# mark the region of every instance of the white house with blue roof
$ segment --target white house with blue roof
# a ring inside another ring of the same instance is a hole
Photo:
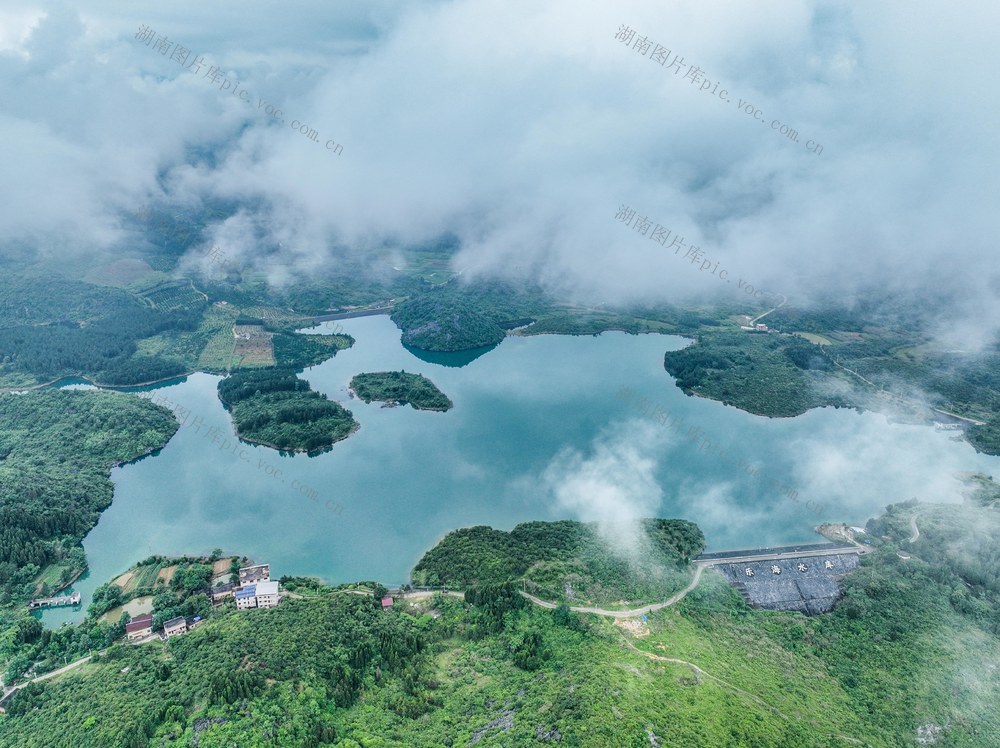
[[[235,592],[235,597],[237,609],[260,608],[268,608],[276,606],[280,600],[278,581],[262,581],[254,584],[250,584],[239,587]]]

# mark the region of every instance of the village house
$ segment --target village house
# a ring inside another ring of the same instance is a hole
[[[126,634],[129,641],[133,641],[139,639],[149,636],[152,632],[152,628],[153,618],[152,614],[144,614],[132,618],[126,625]]]
[[[381,602],[381,606],[383,610],[387,610],[393,606],[393,598],[389,595],[382,597]]]
[[[227,583],[212,588],[210,592],[212,601],[214,603],[220,602],[227,597],[235,595],[236,584]]]
[[[278,582],[266,581],[244,586],[237,589],[235,594],[237,609],[262,608],[268,608],[276,606],[280,602],[279,587]]]
[[[188,629],[186,620],[182,615],[169,620],[164,623],[164,632],[167,639],[186,633]]]
[[[246,585],[258,582],[266,582],[270,581],[270,575],[269,564],[261,564],[257,565],[240,568],[238,572],[240,585]]]
[[[279,589],[279,583],[276,581],[267,581],[256,584],[257,589],[256,593],[257,601],[257,607],[264,608],[268,608],[276,606],[280,602]]]

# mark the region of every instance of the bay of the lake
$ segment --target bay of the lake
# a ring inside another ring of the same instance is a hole
[[[192,413],[188,421],[159,453],[112,471],[114,502],[83,542],[91,570],[73,586],[84,595],[83,610],[56,609],[43,612],[46,625],[81,619],[94,588],[149,555],[208,554],[214,547],[270,563],[273,575],[316,575],[331,583],[374,579],[389,585],[404,583],[421,555],[451,529],[482,524],[506,530],[525,520],[579,519],[616,521],[638,516],[681,517],[699,524],[711,550],[819,541],[812,528],[825,520],[862,525],[888,504],[916,497],[924,501],[962,501],[957,471],[999,472],[1000,458],[977,455],[971,446],[929,426],[895,423],[881,414],[825,407],[788,420],[757,417],[720,403],[683,394],[663,368],[663,354],[689,342],[677,336],[629,335],[508,337],[500,346],[458,367],[418,358],[400,344],[400,332],[387,316],[373,316],[340,321],[356,345],[300,375],[317,390],[344,404],[361,424],[360,430],[322,455],[281,455],[272,449],[243,444],[244,456],[220,449],[223,438],[234,444],[232,421],[215,394],[219,377],[198,373],[156,392]],[[446,414],[351,400],[347,385],[356,373],[403,369],[428,376],[455,404]],[[645,415],[635,403],[639,397],[661,407],[673,420]],[[758,471],[752,476],[736,462],[740,458]],[[622,398],[623,387],[634,393],[631,402]]]

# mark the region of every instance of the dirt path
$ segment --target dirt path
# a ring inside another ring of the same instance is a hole
[[[655,661],[669,662],[682,665],[690,668],[698,674],[706,678],[714,681],[749,698],[773,712],[784,719],[791,721],[793,719],[759,697],[729,682],[710,674],[693,663],[684,660],[662,656],[640,649],[627,639],[623,639],[627,647],[633,651]]]
[[[582,613],[589,613],[617,618],[628,618],[659,610],[677,603],[691,591],[697,587],[700,582],[703,571],[709,565],[701,562],[696,562],[696,568],[692,579],[688,586],[665,601],[633,609],[619,610],[608,610],[594,607],[570,606],[569,610]],[[535,604],[548,609],[555,609],[558,604],[542,600],[533,595],[522,591],[521,595]]]
[[[681,659],[662,656],[640,649],[623,635],[623,640],[626,646],[633,651],[655,661],[668,662],[685,666],[691,669],[700,676],[713,681],[744,696],[767,709],[787,721],[801,721],[800,718],[793,718],[787,715],[760,697],[716,676],[709,673],[693,663]],[[863,741],[840,734],[828,734],[828,737],[835,737],[856,744],[863,744]]]

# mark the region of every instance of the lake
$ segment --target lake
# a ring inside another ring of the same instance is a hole
[[[421,555],[451,529],[480,524],[506,529],[526,520],[575,519],[613,521],[638,516],[684,517],[700,524],[713,550],[822,540],[811,529],[824,520],[862,525],[889,504],[914,497],[928,501],[961,501],[957,470],[1000,474],[1000,458],[978,455],[970,446],[928,426],[894,423],[880,414],[825,407],[791,419],[763,419],[713,401],[683,395],[663,368],[663,353],[689,343],[677,336],[606,333],[596,336],[512,337],[480,356],[416,356],[401,345],[399,329],[384,315],[339,321],[356,345],[302,374],[315,389],[344,404],[361,424],[361,429],[320,456],[282,455],[268,448],[242,445],[243,454],[224,446],[235,444],[231,420],[216,396],[217,375],[197,374],[155,392],[190,411],[189,420],[159,453],[112,471],[114,502],[84,541],[91,572],[72,587],[83,594],[83,610],[53,609],[40,614],[47,625],[81,620],[94,588],[148,555],[208,554],[214,547],[270,563],[274,575],[316,575],[331,583],[365,580],[402,584]],[[401,369],[426,375],[456,403],[446,414],[349,400],[347,384],[355,373]],[[642,414],[641,397],[663,409],[654,417]],[[612,542],[629,543],[611,527]]]

